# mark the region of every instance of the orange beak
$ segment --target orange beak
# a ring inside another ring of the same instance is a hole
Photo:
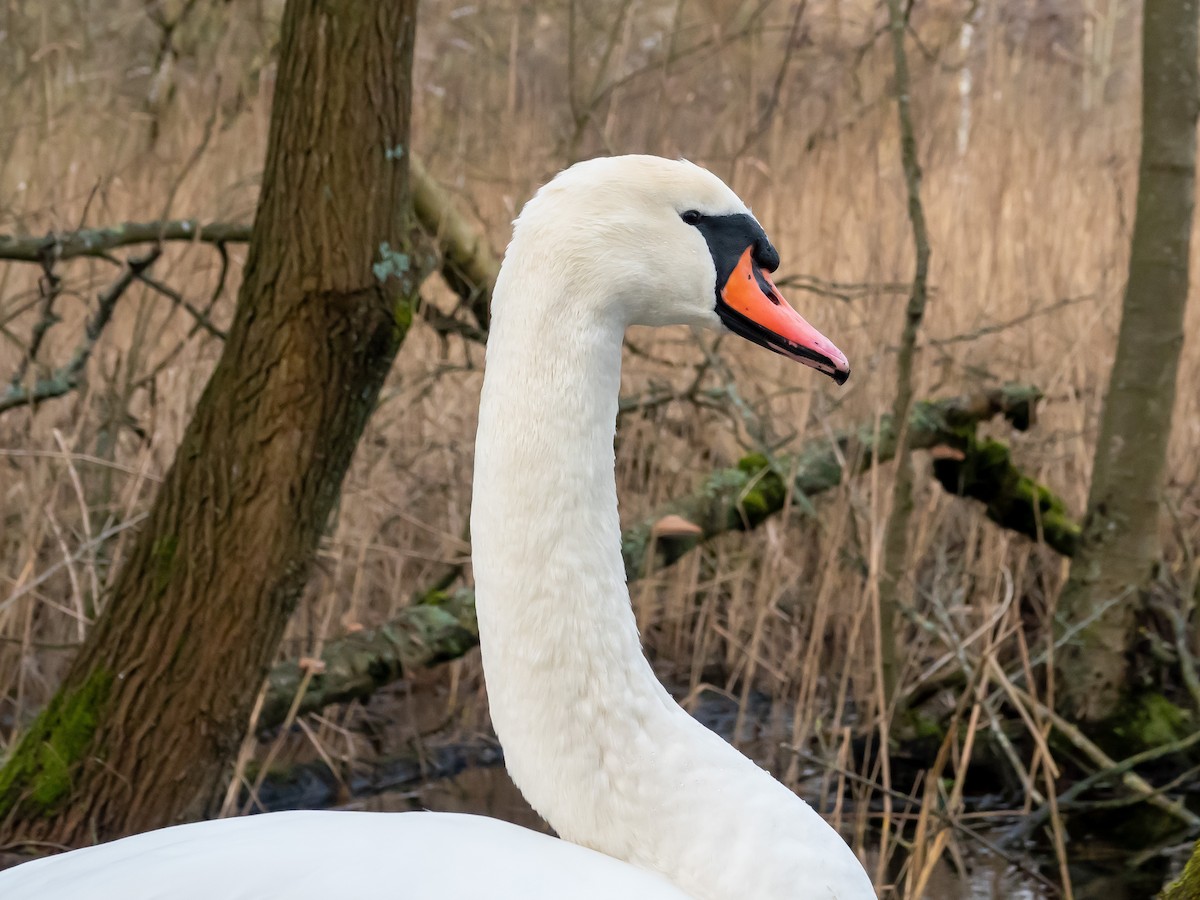
[[[720,288],[717,312],[725,325],[736,334],[831,376],[839,385],[848,379],[850,371],[846,357],[838,348],[795,311],[781,295],[767,273],[753,261],[752,248],[747,248],[742,254],[724,286]]]

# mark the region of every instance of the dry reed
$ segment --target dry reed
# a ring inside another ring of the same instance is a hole
[[[809,2],[797,26],[786,4],[631,2],[579,4],[574,57],[564,60],[566,6],[529,7],[514,0],[480,7],[424,3],[419,42],[416,149],[501,248],[512,216],[535,187],[574,156],[634,151],[687,156],[724,175],[751,203],[783,255],[783,272],[852,285],[841,299],[791,288],[790,299],[852,359],[855,375],[844,390],[754,349],[675,332],[632,332],[622,385],[628,397],[679,395],[623,414],[616,463],[625,522],[692,486],[706,470],[843,425],[874,420],[892,403],[894,356],[911,256],[881,10],[865,0]],[[1053,706],[1045,678],[1034,706],[1003,687],[1044,659],[1063,563],[1052,553],[986,523],[974,508],[932,487],[920,456],[899,685],[902,692],[957,672],[960,687],[944,693],[957,718],[923,781],[897,792],[877,699],[877,576],[892,473],[874,469],[812,504],[804,497],[753,535],[731,535],[636,584],[632,596],[647,646],[665,678],[693,699],[707,686],[747,706],[755,690],[771,696],[774,741],[751,743],[766,765],[812,792],[847,832],[879,845],[878,877],[900,897],[934,896],[938,863],[960,864],[973,815],[963,804],[963,778],[983,732],[1007,741],[997,719],[1002,706],[1021,707],[1029,740],[1006,752],[1030,805],[1055,794],[1056,768],[1040,706]],[[1040,385],[1048,399],[1029,434],[1003,433],[1021,466],[1083,510],[1094,429],[1116,333],[1138,152],[1136,3],[1052,4],[1061,14],[1039,17],[1037,5],[982,3],[963,39],[965,3],[923,3],[913,24],[927,56],[914,53],[915,110],[933,255],[932,294],[915,380],[920,397],[1015,379]],[[164,214],[242,222],[251,217],[268,119],[277,3],[200,6],[174,32],[170,54],[141,2],[9,3],[2,38],[6,92],[0,99],[0,231],[34,234]],[[221,346],[167,298],[143,285],[124,296],[77,394],[0,416],[0,742],[45,701],[92,619]],[[356,623],[379,623],[464,556],[480,347],[414,329],[362,442],[310,586],[280,653],[302,656]],[[1186,592],[1197,580],[1200,415],[1196,391],[1180,389],[1171,456],[1164,583]],[[372,726],[395,744],[438,730],[486,727],[478,664],[471,657],[415,679],[395,699],[392,724]],[[16,371],[40,308],[36,266],[0,266],[0,376]],[[40,358],[62,361],[76,342],[89,301],[118,270],[107,260],[64,264],[65,288]],[[153,273],[199,306],[214,289],[220,266],[211,248],[169,246]],[[308,722],[303,733],[320,754],[343,763],[368,751],[361,710],[336,710]],[[231,247],[230,283],[212,313],[217,327],[228,321],[244,248]],[[1200,379],[1194,301],[1180,383]],[[864,754],[850,754],[849,734],[875,734]],[[449,292],[431,284],[430,302],[450,304]]]

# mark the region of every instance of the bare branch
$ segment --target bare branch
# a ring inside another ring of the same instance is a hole
[[[164,241],[177,241],[216,244],[249,242],[252,227],[248,224],[217,222],[203,224],[194,219],[136,223],[130,222],[111,227],[82,229],[63,234],[53,233],[44,237],[19,237],[0,234],[0,260],[49,264],[78,257],[99,257],[112,250],[126,246]]]
[[[128,288],[161,254],[161,249],[157,247],[142,256],[128,260],[125,272],[99,296],[97,309],[86,325],[84,338],[66,365],[56,370],[48,377],[38,379],[31,385],[24,385],[17,381],[10,385],[0,397],[0,413],[22,406],[61,396],[77,388],[81,381],[84,368],[103,330],[110,320],[118,300]]]
[[[53,270],[52,266],[44,265],[43,275],[38,284],[38,290],[41,296],[39,318],[32,328],[30,341],[26,352],[14,375],[11,384],[16,389],[24,379],[30,365],[35,363],[46,334],[60,319],[54,309],[54,305],[62,292],[63,286],[62,281]]]

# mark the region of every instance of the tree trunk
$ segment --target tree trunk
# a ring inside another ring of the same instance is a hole
[[[299,595],[359,436],[411,319],[418,278],[410,221],[407,166],[415,0],[288,0],[283,15],[279,70],[263,182],[244,280],[228,342],[109,600],[54,699],[31,726],[0,773],[0,844],[36,840],[75,846],[202,816],[210,803],[245,730],[252,702]]]
[[[1134,638],[1139,597],[1159,556],[1160,493],[1169,435],[1188,286],[1188,258],[1194,195],[1197,109],[1200,104],[1200,79],[1197,72],[1197,0],[1146,0],[1143,27],[1143,135],[1136,214],[1120,333],[1101,422],[1082,540],[1059,605],[1063,627],[1074,631],[1060,656],[1059,707],[1065,715],[1080,722],[1097,723],[1114,713],[1125,693],[1129,649]]]
[[[917,354],[917,339],[924,316],[928,291],[927,282],[931,253],[925,216],[920,190],[922,177],[912,117],[909,68],[904,42],[907,22],[899,0],[888,0],[889,28],[892,38],[901,158],[904,173],[915,258],[913,279],[907,304],[897,360],[897,386],[892,408],[892,421],[904,423],[908,420],[914,397],[913,369]],[[892,503],[883,534],[883,559],[878,581],[879,636],[879,667],[883,705],[890,708],[897,689],[897,641],[896,624],[901,606],[905,569],[908,564],[909,534],[913,509],[914,469],[906,429],[902,428],[898,436]]]

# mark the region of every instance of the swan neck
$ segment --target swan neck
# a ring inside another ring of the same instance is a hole
[[[606,298],[554,277],[553,261],[525,252],[517,234],[497,283],[477,435],[472,518],[472,548],[481,648],[493,725],[504,749],[507,769],[525,797],[562,837],[665,875],[689,895],[704,900],[793,898],[800,883],[812,886],[812,897],[873,897],[869,880],[848,847],[810,807],[682,710],[663,689],[641,651],[622,561],[614,470],[614,440],[624,322],[608,313]]]
[[[511,774],[533,806],[563,835],[591,844],[588,824],[575,821],[579,809],[595,806],[596,781],[613,765],[635,774],[642,765],[634,750],[651,716],[670,716],[674,706],[643,656],[625,582],[614,475],[614,440],[624,322],[603,316],[603,299],[534,287],[509,295],[503,274],[498,286],[481,402],[472,515],[473,560],[482,652],[492,717]]]

